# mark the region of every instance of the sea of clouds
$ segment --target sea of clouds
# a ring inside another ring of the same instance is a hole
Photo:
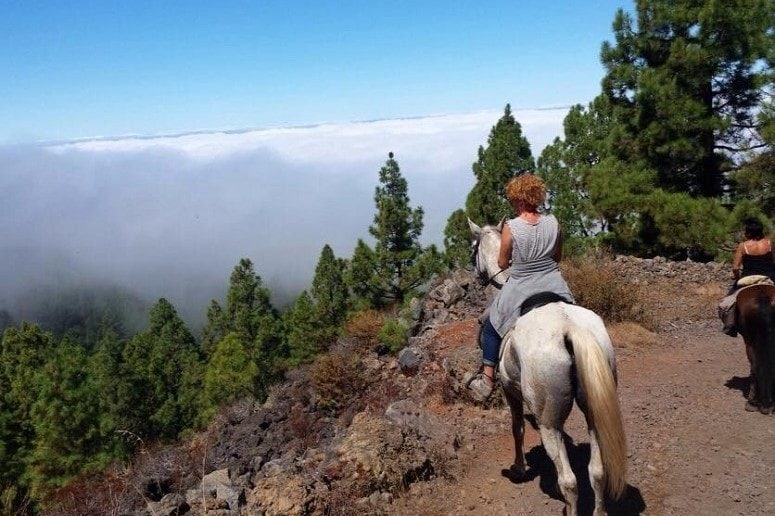
[[[210,298],[223,296],[231,269],[241,257],[249,257],[272,290],[275,303],[282,306],[308,285],[323,244],[330,243],[337,255],[349,257],[359,236],[366,239],[375,208],[373,198],[379,169],[392,150],[408,183],[412,205],[425,208],[424,243],[442,244],[444,223],[451,212],[461,206],[474,181],[471,165],[501,111],[238,131],[199,132],[165,136],[104,138],[0,147],[0,261],[5,266],[0,276],[0,304],[16,311],[20,292],[47,285],[118,284],[150,301],[163,296],[171,300],[191,323],[201,323]],[[567,108],[515,111],[535,156],[560,133]]]

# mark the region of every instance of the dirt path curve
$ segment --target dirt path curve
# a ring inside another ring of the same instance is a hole
[[[609,514],[709,514],[728,515],[775,514],[775,417],[743,411],[744,391],[747,387],[748,367],[741,338],[734,340],[719,333],[716,321],[705,320],[659,333],[656,344],[642,349],[618,349],[619,390],[628,441],[628,491],[623,501],[608,506]],[[400,514],[561,514],[564,506],[558,493],[553,465],[544,452],[537,432],[527,428],[525,446],[531,480],[516,485],[500,474],[514,459],[507,410],[486,410],[457,403],[446,409],[448,420],[469,426],[460,453],[460,463],[464,465],[454,482],[414,487],[393,506]],[[569,454],[579,482],[581,514],[590,514],[592,495],[586,471],[589,450],[584,420],[576,407],[565,429],[576,444],[568,443]],[[473,342],[473,334],[460,339]]]

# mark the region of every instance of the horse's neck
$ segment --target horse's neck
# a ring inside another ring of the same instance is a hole
[[[496,274],[501,270],[498,264],[498,256],[500,249],[500,238],[491,237],[482,243],[485,259],[485,265],[488,275],[491,277]]]

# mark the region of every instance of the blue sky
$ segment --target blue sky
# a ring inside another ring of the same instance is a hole
[[[335,121],[361,120],[497,109],[510,101],[515,108],[554,106],[589,101],[598,91],[603,71],[599,61],[600,44],[611,37],[611,22],[617,7],[631,8],[630,1],[491,1],[487,2],[423,1],[392,2],[346,1],[175,2],[171,1],[0,1],[0,143],[128,134],[152,134],[193,130],[275,126]]]

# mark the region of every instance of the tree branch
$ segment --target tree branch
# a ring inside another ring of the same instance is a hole
[[[763,144],[754,145],[744,148],[733,147],[724,145],[715,145],[713,149],[717,149],[726,150],[732,152],[741,152],[765,147],[768,145],[765,143],[761,143]]]

